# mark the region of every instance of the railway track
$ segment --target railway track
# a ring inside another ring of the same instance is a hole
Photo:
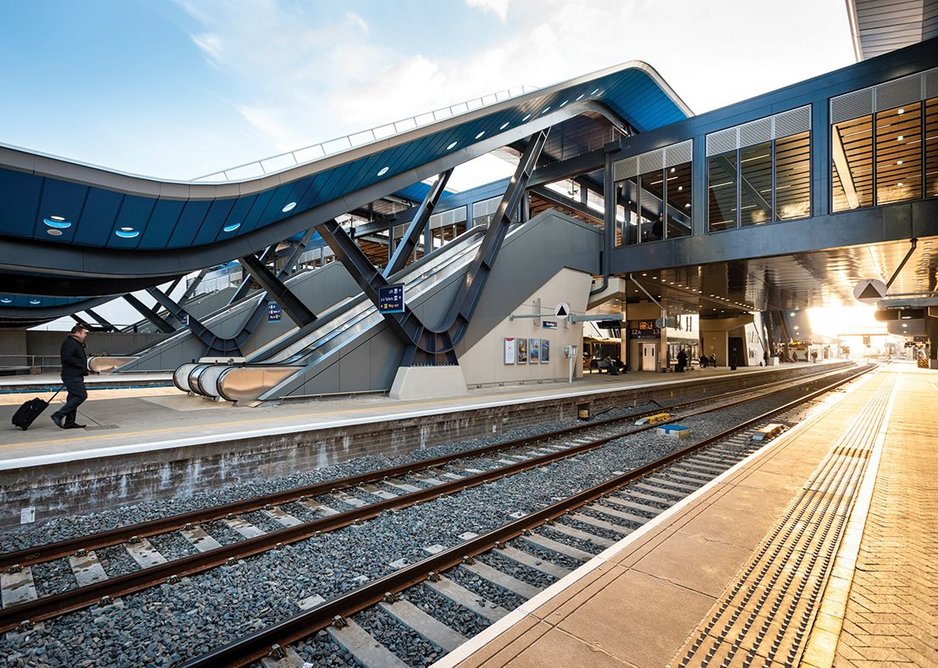
[[[93,537],[89,542],[67,541],[2,556],[7,567],[3,574],[4,609],[0,613],[0,629],[9,630],[94,604],[241,559],[324,532],[349,526],[391,511],[583,454],[640,429],[624,426],[647,412],[561,430],[557,433],[502,444],[422,463],[426,468],[415,473],[413,465],[330,482],[310,488],[247,501],[236,508],[231,505],[126,528]],[[30,566],[51,563],[65,558],[79,587],[39,596]],[[159,536],[168,531],[178,531],[177,541],[187,540],[196,553],[169,561],[146,536]],[[109,577],[94,551],[110,548],[124,551],[139,569]],[[714,462],[702,462],[681,471],[671,480],[670,493],[680,493],[715,466]],[[585,521],[582,517],[574,519],[583,528],[557,529],[569,536],[595,542],[584,529],[603,529],[616,536],[618,530],[605,520]],[[624,499],[635,507],[625,506],[619,512],[645,519],[655,516],[642,508],[662,506],[655,500],[650,507],[640,495]],[[684,413],[681,418],[738,404],[744,397],[733,396],[710,399],[714,405]],[[224,545],[210,522],[239,540]],[[622,519],[611,512],[600,510],[601,516]],[[750,400],[756,392],[750,389],[741,392]],[[820,382],[817,377],[790,385]],[[649,495],[669,499],[668,494]],[[701,404],[699,399],[686,405]]]

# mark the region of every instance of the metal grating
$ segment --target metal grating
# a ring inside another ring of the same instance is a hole
[[[638,166],[638,156],[633,156],[616,162],[614,166],[614,181],[620,181],[635,176],[639,173]]]
[[[778,114],[774,118],[774,138],[778,139],[811,130],[811,106],[808,105]]]
[[[872,114],[874,110],[880,111],[938,96],[938,67],[925,71],[832,98],[830,103],[832,124]]]
[[[691,162],[693,154],[693,140],[691,139],[664,148],[665,154],[664,167],[666,168],[682,164]]]
[[[447,226],[466,221],[467,214],[465,205],[456,208],[441,212],[431,215],[429,223],[431,228]]]
[[[873,90],[870,88],[831,98],[831,106],[830,115],[832,124],[859,117],[872,114],[873,108]]]
[[[741,148],[767,142],[772,139],[773,121],[773,117],[767,117],[738,126],[739,132],[737,148]]]
[[[923,98],[923,77],[919,74],[878,85],[874,90],[876,112],[919,101]]]
[[[732,151],[738,148],[738,127],[733,127],[707,135],[707,157]]]
[[[663,169],[664,163],[664,149],[659,149],[654,151],[642,154],[639,157],[639,167],[642,174],[645,174],[654,171],[659,171]]]

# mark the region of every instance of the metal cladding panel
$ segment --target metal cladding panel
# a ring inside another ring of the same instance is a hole
[[[120,209],[125,196],[117,192],[91,187],[73,238],[74,243],[86,246],[102,247],[106,246],[112,233],[113,223]]]
[[[158,250],[166,247],[184,208],[186,202],[181,200],[157,200],[148,225],[142,236],[139,247],[141,249]]]
[[[253,230],[262,225],[261,224],[263,213],[274,194],[274,190],[269,190],[258,193],[250,209],[245,215],[241,226],[238,231],[242,234]]]
[[[210,208],[218,203],[202,200],[190,200],[185,206],[176,224],[168,244],[169,248],[184,248],[191,245]],[[231,202],[235,200],[227,200]]]
[[[135,249],[139,247],[141,238],[146,230],[150,216],[155,204],[155,199],[133,195],[127,195],[122,203],[109,235],[106,245],[110,248]],[[118,235],[119,233],[133,235],[136,231],[136,235],[126,238]]]
[[[287,218],[295,214],[298,204],[297,200],[294,196],[297,185],[295,182],[282,185],[276,188],[271,192],[271,196],[264,209],[259,217],[260,225],[262,227],[274,221]],[[283,212],[283,208],[292,202],[297,202],[293,209],[288,212]]]
[[[197,231],[192,245],[199,245],[208,243],[212,241],[230,238],[236,230],[229,232],[224,232],[224,228],[229,224],[229,218],[236,201],[233,197],[220,200],[216,200],[211,203],[201,221],[196,224]]]
[[[41,180],[28,173],[6,170],[0,170],[0,234],[22,237],[32,237],[41,191]]]
[[[34,226],[34,234],[37,239],[52,240],[59,242],[69,242],[73,240],[89,188],[85,186],[68,182],[47,180],[42,190],[42,195]],[[54,228],[42,222],[52,216],[66,218],[61,224],[70,223],[66,228]],[[50,231],[57,234],[49,235]]]

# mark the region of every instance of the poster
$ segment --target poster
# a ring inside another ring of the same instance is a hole
[[[504,364],[509,365],[514,365],[516,362],[516,347],[514,337],[504,338]]]
[[[520,338],[516,340],[517,342],[517,364],[526,364],[528,361],[528,350],[527,346],[528,340],[525,338]]]
[[[540,359],[541,363],[549,363],[550,351],[550,342],[546,339],[541,339],[540,350]]]
[[[540,339],[535,338],[531,338],[528,343],[528,347],[529,361],[530,364],[538,364],[540,360],[539,353],[539,349]]]

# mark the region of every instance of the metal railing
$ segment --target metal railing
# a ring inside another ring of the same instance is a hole
[[[326,157],[394,136],[424,126],[538,90],[532,86],[521,86],[500,91],[366,130],[230,168],[193,179],[193,182],[230,182],[266,176]]]

